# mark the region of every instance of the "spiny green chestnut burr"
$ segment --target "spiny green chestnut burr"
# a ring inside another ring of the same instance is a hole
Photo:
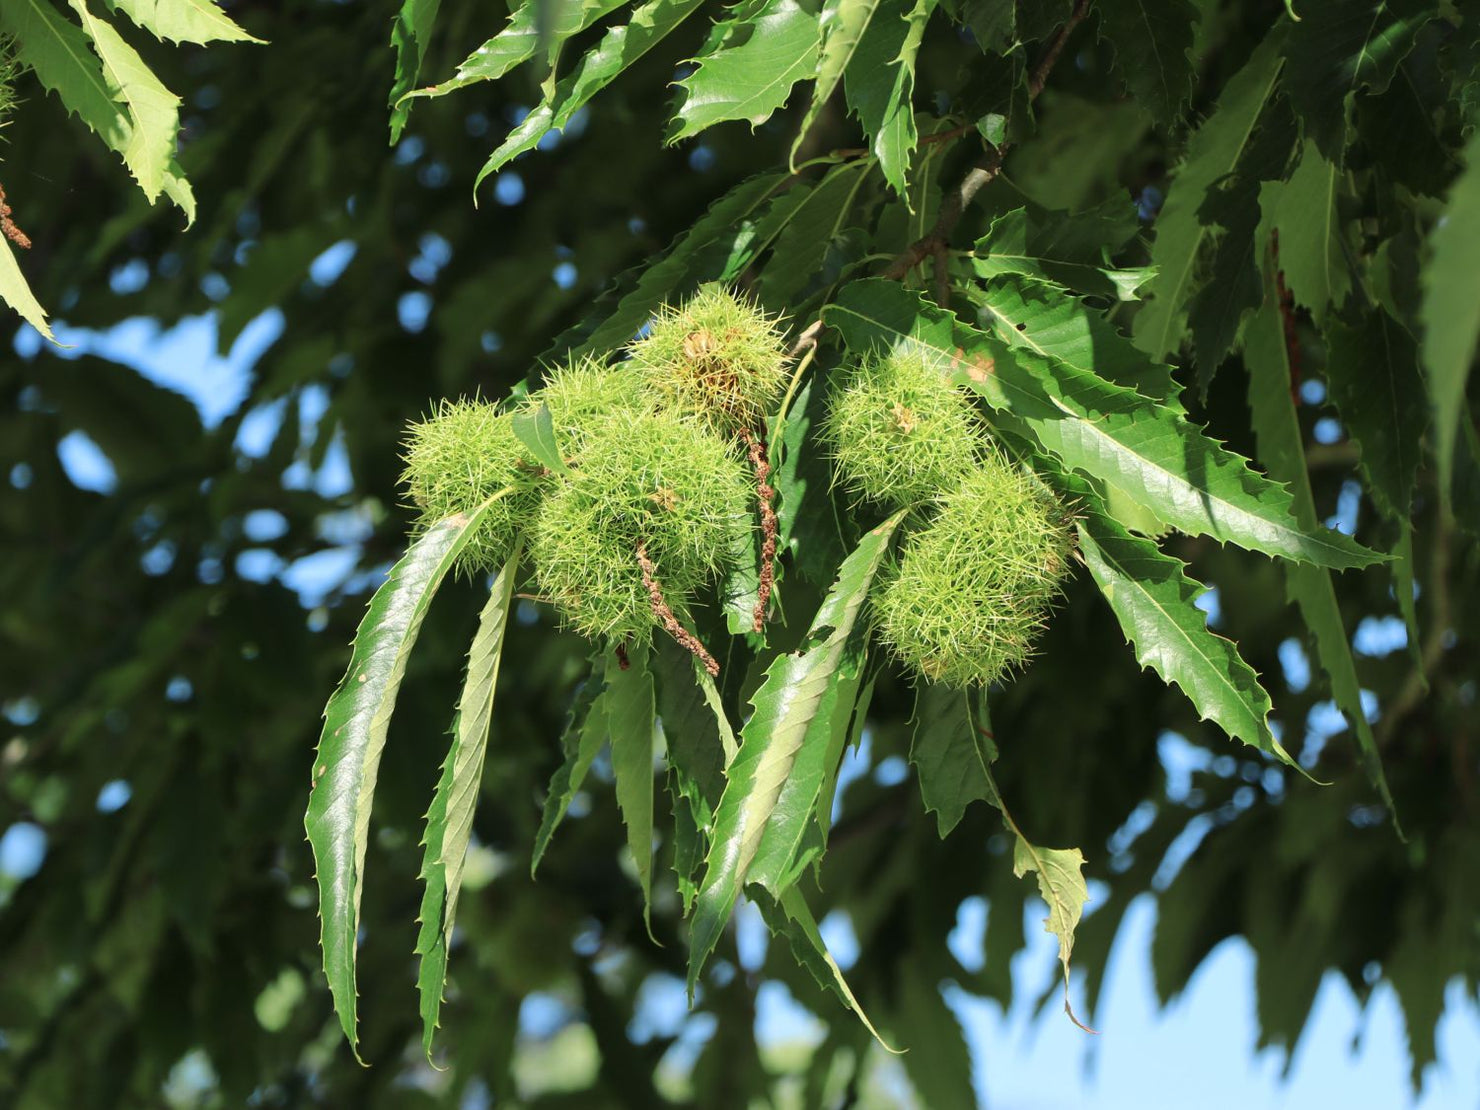
[[[783,336],[773,321],[757,307],[717,285],[707,285],[680,306],[662,308],[645,336],[629,346],[630,363],[641,371],[647,388],[664,409],[697,418],[726,438],[758,427],[780,398],[787,382],[787,355]]]
[[[977,458],[986,441],[984,430],[971,400],[919,351],[905,348],[868,358],[848,372],[832,393],[821,435],[832,453],[838,477],[849,490],[867,499],[898,507],[922,504],[955,487],[977,464]]]
[[[943,498],[940,511],[928,525],[908,537],[902,558],[885,580],[873,603],[879,636],[900,660],[928,680],[954,687],[989,684],[1024,663],[1067,571],[1072,546],[1068,515],[1054,497],[1031,478],[991,451],[955,491]]]
[[[610,366],[601,359],[585,356],[548,369],[545,384],[525,400],[525,408],[536,409],[542,405],[548,408],[563,451],[573,455],[580,455],[588,432],[593,426],[603,424],[612,412],[621,409],[651,409],[652,401],[644,392],[642,375],[628,363]]]
[[[723,441],[700,424],[674,413],[619,409],[589,429],[577,463],[545,500],[531,530],[530,552],[540,591],[570,626],[588,638],[647,642],[658,619],[659,601],[682,615],[695,591],[723,565],[735,527],[746,518],[751,491],[745,470]]]
[[[418,533],[450,515],[472,512],[487,499],[508,487],[512,491],[492,503],[459,558],[459,569],[472,573],[495,571],[507,559],[516,538],[532,514],[540,493],[539,470],[527,462],[528,451],[513,432],[512,415],[485,401],[443,401],[429,419],[410,426],[406,447],[403,481],[420,514],[415,528]]]

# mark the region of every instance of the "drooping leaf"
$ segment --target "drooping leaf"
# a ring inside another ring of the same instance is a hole
[[[9,242],[0,235],[0,297],[26,321],[48,340],[57,342],[46,320],[46,312],[31,290],[18,264]]]
[[[1352,95],[1363,88],[1379,93],[1385,90],[1397,66],[1412,49],[1417,32],[1436,14],[1437,8],[1420,0],[1334,0],[1302,7],[1301,19],[1289,28],[1284,53],[1288,61],[1286,84],[1291,101],[1304,123],[1306,133],[1330,162],[1343,163]]]
[[[1036,847],[1018,832],[1014,849],[1014,874],[1020,878],[1031,872],[1036,874],[1039,892],[1050,910],[1043,927],[1058,939],[1060,960],[1063,971],[1065,1012],[1078,1024],[1068,1001],[1069,977],[1075,931],[1081,919],[1084,905],[1089,901],[1088,888],[1083,876],[1084,857],[1079,849],[1048,849]]]
[[[836,961],[828,951],[814,916],[800,889],[793,887],[778,895],[768,891],[757,891],[756,902],[773,935],[787,937],[796,960],[811,973],[819,986],[838,997],[861,1021],[880,1046],[891,1052],[896,1052],[879,1034],[855,997]]]
[[[207,44],[213,42],[248,42],[262,44],[262,40],[251,35],[228,17],[214,0],[107,0],[110,7],[124,12],[138,25],[163,40],[181,43]]]
[[[629,23],[608,30],[597,45],[583,55],[574,72],[556,85],[552,93],[529,113],[490,156],[475,179],[474,193],[486,178],[520,154],[535,147],[546,134],[563,129],[574,114],[596,94],[669,34],[701,5],[701,0],[650,0],[633,11]]]
[[[835,167],[806,195],[802,203],[787,212],[785,223],[775,235],[772,254],[760,277],[758,293],[763,303],[780,307],[791,305],[822,264],[829,248],[848,227],[847,218],[868,169],[866,162],[860,160]]]
[[[1212,115],[1193,134],[1186,144],[1186,152],[1156,221],[1152,257],[1156,273],[1146,285],[1147,302],[1138,312],[1134,326],[1135,343],[1153,357],[1160,358],[1178,349],[1184,332],[1186,305],[1197,289],[1197,262],[1212,231],[1199,216],[1207,190],[1235,170],[1254,134],[1255,126],[1277,84],[1282,63],[1272,38],[1265,41],[1227,84]]]
[[[144,156],[158,147],[151,134],[141,145],[135,145],[134,126],[118,97],[122,95],[116,68],[113,79],[106,77],[101,59],[89,48],[89,37],[44,0],[17,0],[0,5],[0,30],[12,37],[17,60],[32,69],[39,81],[126,161],[137,178],[135,163],[143,157],[141,186],[152,200],[161,190],[186,213],[188,223],[194,220],[194,198],[174,158],[171,144],[161,169]],[[160,123],[155,87],[162,88],[151,75],[138,94],[152,128]],[[124,52],[133,53],[124,43],[122,51],[110,50],[111,63],[117,66]],[[124,73],[131,73],[137,55],[123,63]],[[109,43],[121,42],[114,31]],[[156,186],[151,194],[147,181]]]
[[[792,0],[769,0],[762,12],[751,18],[731,20],[738,25],[723,37],[718,48],[697,58],[697,68],[678,83],[686,95],[676,114],[667,141],[678,142],[722,121],[746,120],[755,128],[786,102],[795,83],[812,75],[816,66],[821,33],[817,16]]]
[[[1011,346],[1021,347],[1093,374],[1177,408],[1180,389],[1169,366],[1151,358],[1118,332],[1104,315],[1057,285],[1023,276],[1007,276],[967,288],[968,297],[978,306],[978,323]]]
[[[908,200],[908,174],[918,139],[913,103],[915,61],[926,26],[936,6],[936,0],[881,0],[879,9],[860,41],[854,63],[845,73],[844,84],[848,104],[860,120],[884,176],[899,197]]]
[[[470,839],[490,731],[499,667],[520,554],[517,547],[493,584],[469,651],[465,678],[454,723],[452,743],[427,816],[421,877],[425,883],[416,951],[420,961],[417,985],[421,1000],[424,1051],[430,1055],[441,1006],[463,867]]]
[[[164,87],[135,51],[110,24],[92,15],[84,0],[71,0],[72,7],[78,13],[82,26],[102,64],[102,72],[112,98],[125,107],[130,123],[130,134],[122,150],[124,161],[151,202],[161,193],[173,156],[179,124],[179,98]]]
[[[1188,0],[1122,0],[1097,6],[1103,36],[1110,38],[1115,48],[1115,70],[1136,101],[1147,110],[1158,123],[1166,127],[1174,121],[1191,92],[1193,71],[1189,56],[1200,11]]]
[[[836,581],[816,615],[800,651],[780,656],[768,669],[766,679],[751,700],[753,711],[742,732],[739,752],[727,772],[727,781],[716,816],[707,867],[692,923],[689,974],[690,992],[730,917],[742,889],[749,882],[759,883],[780,898],[796,879],[796,855],[813,814],[824,775],[824,762],[837,715],[844,716],[843,728],[854,707],[838,698],[837,673],[863,652],[853,628],[901,515],[897,514],[867,534],[840,567]]]
[[[440,8],[441,0],[403,0],[391,32],[391,43],[396,55],[395,73],[388,101],[390,112],[390,142],[394,144],[399,141],[407,122],[412,104],[410,100],[402,101],[415,87],[420,77],[421,68]]]
[[[1071,222],[1034,218],[1025,207],[1007,212],[994,219],[987,232],[974,246],[972,266],[978,276],[987,279],[1003,275],[1020,275],[1068,287],[1080,293],[1122,300],[1133,300],[1138,289],[1149,282],[1155,273],[1152,269],[1115,269],[1090,256],[1095,252],[1090,244],[1076,244],[1062,234],[1063,224]],[[1134,224],[1125,237],[1134,232]]]
[[[547,405],[542,404],[534,411],[522,410],[512,415],[512,428],[515,434],[540,464],[554,473],[567,473],[569,468],[560,450],[553,424],[553,418]]]
[[[1271,732],[1267,720],[1272,705],[1254,670],[1241,658],[1236,645],[1207,628],[1207,614],[1195,604],[1207,587],[1185,576],[1182,562],[1162,552],[1153,541],[1133,536],[1115,520],[1092,507],[1076,521],[1082,555],[1101,592],[1111,606],[1140,664],[1155,670],[1167,683],[1179,686],[1198,710],[1199,719],[1215,721],[1228,735],[1288,762],[1293,762]]]
[[[1286,181],[1265,184],[1259,197],[1267,225],[1277,229],[1279,237],[1279,265],[1284,274],[1286,286],[1298,304],[1310,309],[1317,326],[1324,322],[1329,304],[1340,310],[1352,287],[1350,247],[1339,205],[1347,191],[1344,172],[1322,155],[1313,141],[1303,143],[1299,163]]]
[[[822,42],[815,72],[815,85],[809,106],[792,146],[791,157],[794,164],[796,156],[822,109],[843,79],[845,71],[854,61],[863,38],[878,11],[881,0],[825,0],[821,17]]]
[[[1480,285],[1474,278],[1475,253],[1480,249],[1480,130],[1475,131],[1463,153],[1466,167],[1449,192],[1444,217],[1436,222],[1428,240],[1431,259],[1423,274],[1423,353],[1435,430],[1435,451],[1439,472],[1441,496],[1449,497],[1452,482],[1454,446],[1464,404],[1466,384],[1480,340]]]
[[[605,678],[606,668],[605,653],[599,652],[593,655],[591,672],[582,685],[571,707],[561,742],[564,759],[553,775],[544,802],[541,821],[531,855],[531,875],[534,875],[555,831],[563,820],[575,794],[580,788],[593,762],[607,739],[607,704]]]
[[[1266,300],[1246,331],[1244,361],[1249,373],[1248,395],[1260,457],[1272,477],[1285,481],[1292,493],[1296,517],[1308,527],[1316,527],[1316,511],[1310,485],[1302,435],[1292,399],[1288,349],[1273,278],[1266,261]],[[1333,697],[1356,735],[1366,772],[1397,825],[1397,815],[1374,737],[1364,709],[1351,647],[1341,616],[1329,568],[1294,564],[1284,567],[1289,598],[1297,604],[1314,641],[1316,657],[1330,680]]]
[[[1367,487],[1381,511],[1390,518],[1406,518],[1412,500],[1420,458],[1419,446],[1429,419],[1414,337],[1380,306],[1374,306],[1357,316],[1328,318],[1326,329],[1326,380],[1330,397],[1341,413],[1344,426],[1361,451],[1360,463]]]
[[[565,41],[623,5],[628,0],[523,0],[501,32],[478,47],[459,66],[453,77],[432,86],[404,93],[398,100],[408,101],[419,97],[439,97],[474,83],[497,80],[543,50],[552,58]],[[418,12],[415,26],[429,30],[436,13],[434,6],[430,12]],[[402,18],[407,14],[403,7]]]
[[[873,279],[850,283],[823,317],[840,331],[850,349],[860,352],[909,344],[933,357],[941,370],[981,395],[991,406],[1020,420],[1044,448],[1072,469],[1108,482],[1171,526],[1249,549],[1324,566],[1363,566],[1382,559],[1343,535],[1317,527],[1303,527],[1291,514],[1290,493],[1251,470],[1245,461],[1206,437],[1178,412],[1075,367],[1000,343],[891,282]]]
[[[995,804],[996,795],[986,769],[997,758],[993,741],[980,728],[971,711],[970,694],[935,684],[923,684],[916,690],[915,725],[909,758],[917,773],[925,809],[936,814],[939,834],[943,840],[957,825],[972,801],[983,800]]]
[[[372,598],[355,638],[349,669],[325,708],[325,723],[314,762],[311,791],[305,824],[315,860],[320,899],[321,939],[325,972],[343,1029],[352,1046],[357,1046],[355,960],[368,829],[380,761],[393,709],[410,654],[433,596],[487,510],[487,502],[470,515],[461,514],[439,522],[417,538]]]
[[[651,902],[654,794],[654,746],[656,715],[653,678],[648,665],[649,647],[635,644],[627,649],[629,666],[607,671],[606,710],[616,797],[627,831],[628,841],[643,896],[645,920],[650,913]]]

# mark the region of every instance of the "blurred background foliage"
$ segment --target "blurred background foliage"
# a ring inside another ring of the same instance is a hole
[[[817,910],[858,940],[851,984],[888,1036],[914,1049],[894,1063],[780,951],[722,945],[691,1013],[680,1004],[685,951],[676,899],[656,900],[650,942],[603,765],[531,882],[527,857],[588,647],[527,604],[512,631],[465,890],[437,1072],[423,1061],[412,984],[420,827],[482,590],[459,581],[435,605],[403,690],[381,776],[362,922],[362,1069],[342,1042],[320,974],[311,863],[301,824],[321,706],[341,673],[364,600],[403,545],[409,516],[396,486],[402,428],[443,396],[500,396],[562,348],[614,278],[651,260],[737,181],[785,162],[805,96],[754,130],[735,122],[664,147],[677,61],[698,54],[717,4],[640,62],[563,132],[470,192],[487,153],[540,97],[533,72],[417,106],[400,141],[387,147],[391,6],[239,0],[229,13],[268,45],[140,50],[184,103],[180,158],[199,200],[195,227],[133,190],[121,165],[23,76],[0,179],[32,246],[22,263],[66,350],[23,330],[0,362],[0,1102],[17,1107],[357,1105],[662,1106],[971,1104],[967,1048],[939,985],[1006,1002],[1031,887],[1014,879],[997,815],[978,805],[943,843],[907,769],[914,691],[883,669],[868,708],[865,757],[851,762]],[[1477,822],[1475,439],[1466,416],[1456,489],[1456,531],[1439,526],[1430,470],[1421,471],[1414,537],[1422,625],[1434,640],[1423,691],[1384,568],[1338,575],[1339,601],[1407,840],[1399,840],[1365,776],[1271,560],[1193,538],[1168,545],[1215,589],[1212,620],[1264,677],[1284,744],[1330,786],[1314,786],[1200,723],[1184,698],[1138,667],[1087,572],[1078,572],[1031,668],[991,699],[1002,790],[1039,843],[1083,846],[1095,895],[1076,947],[1076,985],[1090,1023],[1120,917],[1137,894],[1155,890],[1160,914],[1152,953],[1158,994],[1173,999],[1220,940],[1241,934],[1256,951],[1261,1041],[1292,1048],[1329,968],[1363,1000],[1385,979],[1400,996],[1418,1076],[1451,978],[1480,982],[1480,827]],[[1151,221],[1188,129],[1155,123],[1124,91],[1094,18],[1081,28],[1007,165],[1012,189],[1050,208],[1134,198]],[[1384,551],[1394,539],[1359,482],[1356,454],[1325,397],[1319,334],[1308,328],[1299,408],[1318,511]],[[1419,219],[1453,176],[1461,113],[1449,77],[1474,57],[1475,21],[1432,23],[1405,65],[1442,143],[1437,167],[1382,147]],[[1201,0],[1190,120],[1203,115],[1284,7],[1275,2]],[[964,34],[939,21],[921,44],[917,103],[986,115],[991,66]],[[828,1024],[818,1049],[761,1050],[753,1034],[758,990],[777,982]],[[1184,402],[1213,435],[1257,458],[1237,362]],[[422,73],[444,75],[493,30],[483,5],[445,4]],[[964,967],[945,943],[966,898],[987,899],[983,967]],[[857,144],[856,126],[830,103],[813,152]],[[926,189],[960,176],[970,157],[948,149],[927,157]],[[804,573],[788,584],[788,617],[804,624],[819,595]],[[1358,100],[1358,121],[1408,109],[1393,93]],[[843,233],[831,245],[855,262],[863,251]],[[1388,249],[1418,255],[1412,229]]]

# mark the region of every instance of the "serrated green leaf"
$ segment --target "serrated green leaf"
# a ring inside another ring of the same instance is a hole
[[[1381,93],[1387,86],[1398,64],[1412,50],[1417,31],[1437,14],[1437,6],[1418,0],[1326,0],[1302,6],[1300,21],[1290,27],[1284,52],[1289,63],[1286,80],[1289,98],[1304,122],[1306,135],[1313,139],[1326,158],[1338,165],[1343,162],[1351,97],[1362,88]]]
[[[842,81],[845,71],[854,60],[864,35],[879,9],[880,0],[825,0],[821,17],[822,42],[815,73],[815,85],[810,103],[792,146],[791,155],[794,171],[796,156],[822,109]]]
[[[1068,996],[1070,968],[1075,931],[1081,919],[1084,905],[1089,901],[1088,889],[1083,876],[1084,857],[1079,849],[1046,849],[1035,846],[1018,832],[1014,850],[1014,873],[1019,879],[1030,872],[1036,873],[1039,892],[1050,910],[1044,922],[1045,929],[1059,940],[1059,956],[1063,971],[1066,1012],[1078,1023],[1069,1007]]]
[[[173,157],[179,123],[179,98],[163,86],[133,48],[124,41],[110,24],[92,15],[83,0],[70,0],[102,65],[102,72],[112,98],[125,107],[130,123],[130,134],[122,149],[124,161],[151,203],[163,191],[165,175]]]
[[[465,677],[454,722],[452,743],[427,816],[421,877],[425,882],[416,952],[420,961],[417,983],[423,1026],[423,1045],[429,1059],[440,1013],[457,904],[488,743],[499,668],[520,554],[518,546],[492,586],[469,651]]]
[[[925,810],[937,814],[938,834],[943,840],[959,822],[972,801],[983,800],[996,805],[996,793],[987,774],[987,767],[997,757],[992,741],[982,732],[972,714],[969,693],[934,684],[925,684],[916,689],[915,724],[909,759],[916,769]]]
[[[1291,394],[1291,378],[1285,334],[1272,273],[1265,272],[1266,301],[1250,322],[1245,339],[1244,361],[1249,373],[1248,395],[1260,456],[1270,475],[1289,483],[1296,517],[1308,527],[1316,527],[1316,514],[1305,457],[1303,439]],[[1290,565],[1285,568],[1288,595],[1298,606],[1314,639],[1316,657],[1330,680],[1333,697],[1356,735],[1366,772],[1397,826],[1397,816],[1374,737],[1361,702],[1361,692],[1348,636],[1344,629],[1330,571],[1320,566]]]
[[[1156,235],[1151,256],[1156,272],[1145,288],[1148,301],[1135,317],[1134,334],[1136,344],[1156,359],[1177,351],[1184,333],[1186,307],[1197,287],[1197,262],[1212,231],[1198,216],[1208,190],[1236,168],[1253,136],[1256,124],[1277,85],[1282,64],[1273,37],[1266,40],[1227,84],[1212,115],[1198,128],[1187,142],[1185,157],[1177,172],[1155,224]]]
[[[390,112],[390,143],[395,144],[400,138],[409,117],[412,101],[403,99],[414,89],[420,77],[421,68],[440,8],[441,0],[403,0],[392,29],[390,42],[396,53],[395,73],[388,101]]]
[[[459,65],[453,77],[437,84],[405,93],[401,99],[408,101],[417,98],[442,96],[475,83],[497,80],[544,50],[552,59],[565,41],[623,5],[627,0],[524,0],[498,35],[484,42]]]
[[[474,194],[485,179],[520,154],[535,147],[546,134],[563,129],[573,115],[604,87],[637,61],[701,6],[703,0],[650,0],[633,11],[629,23],[609,29],[595,47],[583,55],[575,71],[557,84],[552,93],[527,115],[488,159],[475,179]]]
[[[531,856],[531,875],[534,875],[555,831],[563,820],[575,793],[579,790],[593,762],[608,737],[605,678],[607,666],[604,652],[593,654],[591,672],[582,685],[569,712],[561,743],[565,758],[552,777],[543,806],[541,819]]]
[[[55,343],[55,338],[46,320],[46,312],[34,295],[25,279],[9,243],[0,235],[0,297],[26,321],[48,340]]]
[[[758,292],[763,303],[780,307],[792,304],[823,263],[827,251],[843,232],[855,198],[869,168],[864,159],[832,168],[820,182],[808,191],[801,203],[787,210],[785,221],[774,236],[774,248],[758,282]]]
[[[1325,331],[1327,351],[1326,380],[1330,397],[1342,414],[1343,425],[1361,450],[1360,465],[1368,488],[1381,512],[1392,519],[1406,519],[1413,495],[1420,458],[1419,447],[1430,417],[1418,366],[1417,345],[1411,334],[1378,305],[1357,316],[1328,319]]]
[[[770,0],[757,16],[731,20],[732,27],[716,49],[695,59],[698,68],[678,83],[686,95],[675,116],[667,141],[674,143],[727,120],[746,120],[754,129],[787,101],[794,83],[810,76],[815,70],[821,34],[817,15],[802,8],[795,0]]]
[[[855,997],[835,960],[827,950],[814,916],[800,890],[793,887],[778,896],[765,891],[757,891],[756,903],[773,935],[786,937],[798,962],[812,975],[819,986],[838,997],[861,1021],[880,1046],[892,1053],[897,1051],[884,1041]]]
[[[654,684],[648,664],[649,647],[633,643],[627,650],[629,666],[607,671],[606,707],[616,797],[627,831],[628,840],[643,897],[645,921],[649,918],[651,909],[654,791],[654,742],[656,719]]]
[[[124,12],[139,26],[151,32],[157,38],[178,43],[245,42],[264,44],[264,40],[255,38],[230,19],[213,0],[107,0],[110,7]]]
[[[89,37],[43,0],[12,0],[0,5],[0,30],[12,37],[17,60],[32,70],[45,89],[56,94],[66,108],[90,128],[134,170],[129,154],[153,149],[147,139],[140,148],[135,142],[134,127],[123,105],[115,98],[122,94],[116,82],[106,78],[101,60],[89,47]],[[187,215],[187,225],[194,220],[194,197],[174,158],[172,142],[152,194],[141,178],[140,183],[153,201],[161,189]],[[150,101],[149,85],[159,85],[150,75],[143,94],[146,102]],[[143,168],[152,182],[157,168],[149,162]],[[147,112],[151,124],[157,121],[157,113]]]
[[[1146,109],[1159,124],[1170,125],[1191,93],[1193,70],[1189,56],[1200,11],[1187,0],[1118,0],[1097,7],[1102,32],[1115,46],[1115,70],[1137,103]]]
[[[1475,281],[1475,260],[1480,251],[1480,130],[1475,131],[1465,148],[1464,159],[1466,167],[1449,192],[1443,217],[1436,221],[1429,238],[1430,261],[1423,273],[1423,358],[1428,380],[1428,394],[1433,407],[1436,455],[1442,498],[1451,494],[1455,440],[1464,404],[1466,385],[1480,339],[1480,282]]]
[[[915,60],[927,25],[938,0],[880,0],[879,10],[862,37],[854,62],[846,71],[844,81],[847,102],[863,126],[884,177],[899,196],[908,202],[908,174],[918,139],[913,103]]]
[[[1065,225],[1074,222],[1077,216],[1058,219],[1032,217],[1026,208],[1018,208],[996,217],[985,235],[977,241],[973,253],[972,268],[983,280],[1005,275],[1020,275],[1073,289],[1078,292],[1122,301],[1135,299],[1138,289],[1152,280],[1155,271],[1149,268],[1115,269],[1096,261],[1084,261],[1089,252],[1086,244],[1077,244],[1067,237]]]
[[[1314,142],[1307,140],[1302,147],[1300,161],[1286,182],[1265,183],[1259,197],[1266,224],[1278,229],[1280,250],[1279,261],[1287,287],[1297,303],[1310,309],[1317,326],[1324,322],[1329,304],[1340,310],[1352,288],[1350,257],[1354,255],[1339,208],[1339,201],[1348,191],[1344,172],[1322,155]]]
[[[1212,720],[1230,736],[1293,764],[1288,754],[1271,733],[1267,721],[1272,705],[1254,670],[1240,657],[1236,644],[1208,629],[1206,614],[1195,604],[1208,588],[1186,576],[1181,561],[1160,551],[1154,542],[1134,536],[1093,505],[1077,521],[1081,555],[1116,616],[1142,667],[1151,667],[1166,683],[1178,685],[1197,709],[1200,720]]]
[[[357,1052],[355,959],[368,828],[380,761],[394,705],[408,660],[433,596],[488,509],[488,502],[469,515],[460,514],[437,523],[416,539],[374,595],[356,633],[349,668],[326,707],[324,727],[316,753],[305,826],[315,860],[320,897],[321,940],[325,973],[344,1033]]]
[[[826,408],[825,390],[815,376],[802,385],[793,401],[780,434],[781,451],[771,480],[777,491],[778,551],[790,553],[795,573],[820,587],[829,583],[834,568],[842,561],[854,535],[844,531],[851,526],[851,518],[840,515],[832,495],[832,474],[816,434]],[[771,443],[779,442],[773,433]]]
[[[1234,455],[1187,422],[1180,413],[1080,369],[1004,345],[891,282],[871,279],[851,282],[823,315],[856,353],[910,344],[933,358],[942,371],[982,396],[990,406],[1020,419],[1044,448],[1074,470],[1105,480],[1171,526],[1264,553],[1326,566],[1364,566],[1382,559],[1338,532],[1301,526],[1291,514],[1291,494],[1249,468],[1246,460]]]
[[[656,685],[657,708],[663,731],[675,817],[674,842],[674,866],[686,915],[690,911],[698,891],[697,873],[701,867],[714,812],[723,791],[727,754],[735,743],[711,678],[690,654],[666,638],[656,642],[651,664]]]
[[[1103,314],[1054,284],[1021,276],[1009,276],[966,288],[967,295],[978,308],[978,324],[1011,346],[1022,347],[1043,356],[1060,361],[1177,408],[1180,389],[1168,365],[1153,360],[1113,327]]]
[[[554,473],[567,473],[569,468],[560,450],[553,424],[553,418],[547,405],[542,404],[532,412],[526,409],[514,413],[512,417],[512,429],[517,437],[540,464]]]
[[[871,584],[902,515],[897,514],[868,533],[840,567],[836,581],[820,607],[800,651],[778,657],[751,701],[753,711],[742,732],[739,752],[728,769],[726,786],[716,813],[710,853],[691,928],[689,988],[692,994],[705,961],[714,949],[744,886],[754,881],[780,898],[796,879],[796,854],[812,818],[824,775],[824,764],[836,714],[844,715],[844,727],[853,707],[839,699],[837,676],[863,648],[852,632]]]

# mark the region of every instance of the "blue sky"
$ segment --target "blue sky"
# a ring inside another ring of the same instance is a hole
[[[1438,1033],[1440,1063],[1430,1071],[1422,1099],[1412,1101],[1402,1015],[1391,991],[1382,986],[1364,1012],[1334,973],[1324,984],[1287,1078],[1281,1052],[1255,1055],[1253,956],[1242,940],[1226,941],[1199,970],[1183,997],[1163,1012],[1157,1008],[1148,953],[1155,920],[1154,902],[1145,897],[1129,911],[1112,957],[1093,1038],[1077,1030],[1054,1006],[1037,1016],[1029,1008],[1056,971],[1056,940],[1041,930],[1042,908],[1029,908],[1031,945],[1013,964],[1017,1003],[1009,1012],[951,989],[947,998],[961,1018],[973,1056],[977,1091],[996,1110],[1051,1110],[1082,1107],[1134,1110],[1333,1106],[1354,1110],[1418,1107],[1427,1110],[1480,1106],[1480,1010],[1454,985]],[[129,320],[102,334],[56,325],[58,337],[76,346],[61,357],[92,351],[128,365],[192,399],[212,427],[244,403],[254,362],[281,334],[281,319],[271,311],[251,323],[224,357],[218,354],[214,316],[193,317],[165,332],[153,320]],[[370,523],[350,509],[324,531],[336,548],[287,566],[267,549],[238,563],[237,572],[252,578],[280,577],[311,607],[353,570]],[[297,418],[307,443],[328,408],[328,393],[316,386],[302,392],[292,413],[285,400],[259,407],[243,421],[237,447],[246,455],[262,455],[284,419]],[[14,881],[44,866],[45,832],[27,823],[0,833],[0,879]],[[106,492],[113,483],[112,466],[92,442],[75,432],[59,448],[62,462],[77,485]],[[767,1041],[807,1035],[813,1023],[782,989],[765,991],[759,1008],[758,1035]],[[284,479],[334,496],[353,488],[347,460],[340,447],[315,472],[297,463]],[[648,994],[634,1025],[672,1028],[683,1024],[681,983],[676,993],[660,982]],[[965,904],[951,948],[968,967],[980,962],[980,937],[988,909],[977,899]],[[1379,656],[1405,646],[1402,622],[1373,619],[1355,630],[1357,650]],[[1172,739],[1160,745],[1173,784],[1208,754]],[[1334,707],[1313,715],[1303,754],[1306,758],[1343,725]],[[741,913],[742,961],[758,961],[766,937],[754,914]],[[354,252],[341,243],[314,264],[313,281],[332,283]],[[846,924],[830,920],[824,932],[845,968],[858,955]],[[1296,685],[1308,680],[1309,664],[1293,640],[1281,652],[1281,664]],[[521,1012],[530,1030],[559,1017],[558,1003],[536,997]],[[108,813],[129,803],[128,784],[106,786],[97,807]],[[14,342],[22,357],[43,357],[40,337],[25,327]],[[1346,497],[1331,525],[1354,530],[1357,497]],[[842,778],[872,771],[865,752],[853,757]],[[270,513],[248,525],[266,541],[274,534]],[[1215,626],[1219,617],[1216,591],[1201,602]],[[436,243],[423,252],[435,267]],[[415,317],[419,306],[407,305],[402,315]]]

